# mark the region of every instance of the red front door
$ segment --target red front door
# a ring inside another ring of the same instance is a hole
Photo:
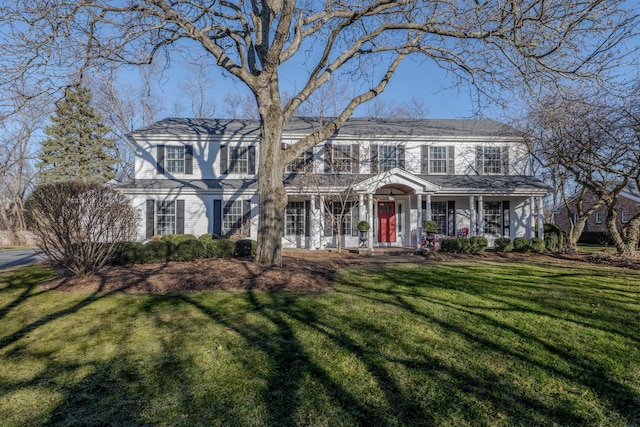
[[[395,224],[395,202],[391,201],[380,201],[378,207],[379,232],[378,239],[379,242],[387,243],[396,241]]]

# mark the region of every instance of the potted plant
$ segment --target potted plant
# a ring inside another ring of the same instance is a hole
[[[357,225],[357,229],[360,231],[368,231],[370,228],[370,224],[366,221],[360,221]]]
[[[428,233],[435,233],[437,230],[437,224],[436,222],[431,220],[428,220],[423,222],[423,230]]]

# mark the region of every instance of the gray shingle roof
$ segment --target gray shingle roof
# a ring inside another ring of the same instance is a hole
[[[350,118],[336,134],[343,136],[424,136],[441,137],[445,136],[458,137],[472,136],[497,137],[521,137],[522,133],[507,125],[492,120],[482,119],[392,119]],[[233,119],[207,119],[167,118],[146,127],[133,131],[132,136],[145,135],[182,135],[186,134],[235,136],[256,138],[259,134],[259,121],[255,120]],[[285,133],[308,133],[321,126],[321,118],[295,117],[290,120],[285,129]]]

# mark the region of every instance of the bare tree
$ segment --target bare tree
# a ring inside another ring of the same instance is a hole
[[[456,0],[429,1],[417,0],[328,1],[276,0],[230,2],[213,0],[209,3],[165,0],[126,2],[91,0],[75,3],[59,0],[19,0],[3,5],[0,16],[13,30],[2,34],[6,60],[0,69],[0,87],[19,77],[30,81],[36,96],[49,79],[77,75],[76,62],[83,69],[113,61],[128,64],[149,64],[169,57],[172,52],[193,44],[212,56],[218,66],[248,87],[255,98],[260,120],[260,162],[258,170],[259,218],[257,262],[264,264],[280,263],[281,257],[281,240],[287,196],[282,180],[285,165],[303,152],[325,140],[344,124],[357,107],[381,94],[401,63],[410,55],[422,55],[448,71],[453,77],[469,81],[489,97],[499,93],[498,88],[538,90],[542,85],[555,85],[559,80],[597,75],[618,63],[620,42],[633,34],[637,11],[626,9],[624,0],[530,0],[503,2],[460,2]],[[287,121],[311,95],[341,73],[347,73],[357,85],[357,92],[333,120],[299,140],[290,150],[281,150],[282,132]],[[307,65],[308,79],[285,103],[281,86],[281,68],[292,63]]]
[[[592,89],[587,92],[581,91],[571,91],[559,92],[547,98],[545,103],[538,105],[530,111],[530,127],[533,140],[532,152],[545,169],[560,191],[557,197],[561,200],[570,218],[577,218],[570,222],[569,245],[575,247],[589,217],[602,206],[608,207],[608,228],[621,255],[628,256],[633,254],[638,243],[640,215],[632,219],[622,231],[618,231],[616,204],[620,193],[632,182],[637,182],[640,171],[640,119],[637,96],[620,99],[611,94]]]

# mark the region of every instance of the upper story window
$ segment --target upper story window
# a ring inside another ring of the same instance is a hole
[[[405,165],[404,156],[405,158],[404,146],[392,145],[382,145],[372,144],[370,148],[371,154],[371,173],[376,173],[385,172],[397,167],[404,169]]]
[[[421,149],[422,160],[421,173],[424,174],[455,174],[455,146],[442,146],[424,145]]]
[[[178,173],[189,174],[193,174],[193,147],[189,145],[172,146],[158,145],[157,148],[157,163],[156,167],[159,174],[169,173],[173,174]]]
[[[185,169],[185,151],[184,146],[166,146],[165,159],[165,167],[167,172],[172,173],[184,173]]]
[[[222,146],[220,150],[220,161],[222,174],[256,174],[255,168],[256,162],[254,146]]]
[[[487,175],[508,174],[509,156],[508,147],[484,146],[476,146],[476,170],[478,174]]]
[[[354,173],[359,173],[359,146],[355,144],[326,144],[324,151],[325,173],[347,174]]]
[[[285,173],[313,173],[313,152],[310,150],[305,152],[298,156],[286,166]]]

